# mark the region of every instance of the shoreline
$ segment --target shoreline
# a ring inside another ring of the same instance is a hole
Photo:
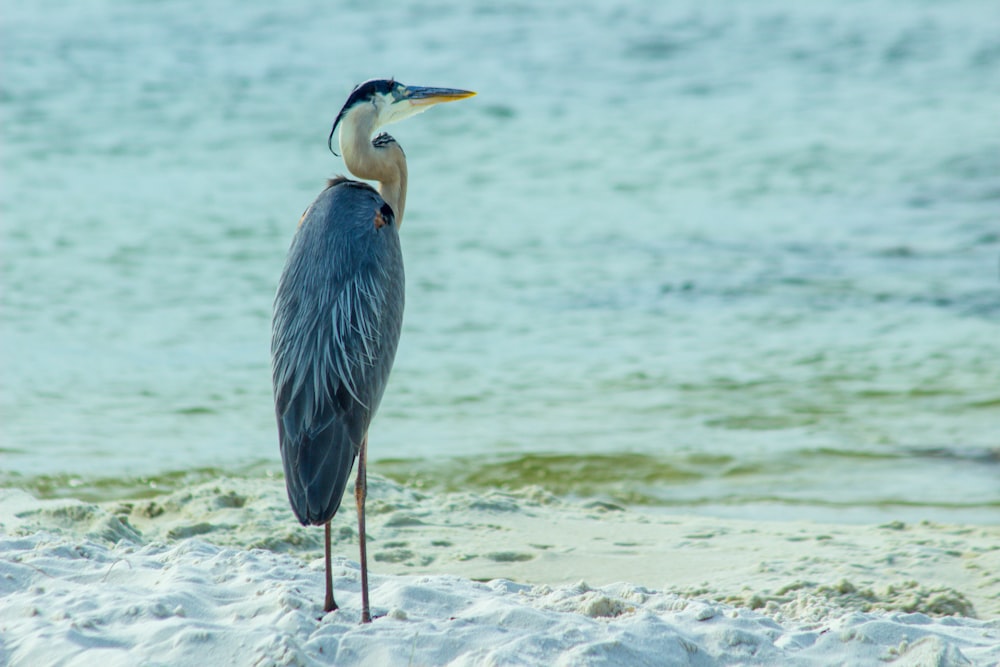
[[[680,651],[697,664],[729,664],[744,653],[719,649],[720,637],[742,632],[754,647],[749,660],[856,660],[935,656],[945,665],[1000,657],[1000,527],[891,523],[875,526],[734,520],[646,512],[601,502],[569,502],[542,491],[426,494],[374,476],[369,485],[368,524],[373,607],[383,617],[371,626],[357,627],[356,528],[351,503],[334,518],[335,589],[343,610],[321,618],[322,529],[300,527],[290,513],[280,480],[222,479],[149,500],[93,504],[72,500],[38,500],[21,490],[0,489],[0,526],[4,591],[11,601],[0,614],[3,656],[13,664],[29,657],[57,663],[71,646],[108,653],[111,665],[135,652],[154,662],[157,632],[168,622],[203,639],[173,646],[181,665],[193,659],[198,642],[229,651],[225,619],[274,617],[266,627],[252,621],[235,635],[283,645],[291,663],[320,664],[334,650],[338,663],[362,664],[378,657],[369,650],[343,653],[348,638],[374,633],[443,632],[442,644],[425,647],[427,662],[485,661],[499,632],[512,632],[539,651],[540,628],[568,625],[580,642],[555,645],[543,660],[556,664],[583,647],[601,645],[612,630],[636,634],[605,657],[620,660],[649,644],[659,651]],[[457,618],[462,624],[465,647],[456,648],[445,640]],[[257,645],[239,655],[284,663]],[[839,630],[836,643],[825,639],[831,629]],[[536,619],[520,627],[522,614]]]

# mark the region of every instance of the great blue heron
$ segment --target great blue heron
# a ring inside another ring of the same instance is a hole
[[[376,79],[356,86],[335,120],[328,141],[330,148],[338,126],[340,148],[346,168],[356,177],[380,182],[378,191],[364,182],[334,177],[300,219],[277,290],[272,327],[272,370],[277,421],[287,492],[295,515],[303,525],[325,525],[326,612],[336,609],[332,588],[330,521],[339,508],[355,458],[359,461],[355,488],[360,549],[362,600],[362,622],[370,622],[366,558],[365,519],[367,431],[382,397],[397,348],[404,305],[404,275],[398,230],[404,215],[408,170],[401,146],[386,132],[373,136],[380,127],[424,111],[432,105],[473,96],[474,92],[454,89],[406,86],[393,80]]]

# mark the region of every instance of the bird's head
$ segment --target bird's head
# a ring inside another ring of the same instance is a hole
[[[372,79],[355,87],[335,120],[328,139],[328,145],[332,151],[332,142],[338,126],[350,117],[354,117],[359,121],[364,120],[371,124],[372,132],[385,125],[402,120],[421,112],[438,103],[454,101],[474,96],[475,92],[456,89],[415,86],[407,86],[392,79]]]

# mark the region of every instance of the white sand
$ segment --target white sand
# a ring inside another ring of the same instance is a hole
[[[676,516],[560,501],[542,492],[425,495],[376,477],[370,488],[369,521],[374,624],[359,626],[359,588],[353,508],[347,503],[335,522],[335,586],[341,611],[322,616],[321,529],[299,527],[290,514],[280,480],[222,480],[151,501],[95,505],[71,501],[39,501],[18,490],[0,491],[0,665],[203,665],[207,664],[468,665],[650,665],[806,664],[993,665],[1000,662],[1000,528],[894,524],[881,527],[735,521]]]

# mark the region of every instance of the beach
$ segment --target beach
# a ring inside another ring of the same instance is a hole
[[[526,3],[405,0],[383,5],[353,2],[39,0],[5,5],[0,27],[0,666],[97,665],[997,665],[1000,661],[1000,179],[1000,6],[995,0],[735,3],[574,0]],[[272,303],[297,221],[328,180],[347,169],[326,143],[335,118],[357,83],[390,76],[405,84],[475,90],[477,96],[386,127],[406,153],[409,184],[400,236],[406,280],[402,332],[387,388],[369,432],[368,531],[374,623],[361,626],[356,521],[350,496],[333,521],[336,612],[323,616],[323,529],[297,525],[283,487],[270,362]]]
[[[90,504],[70,499],[38,500],[18,490],[0,491],[0,573],[4,602],[0,612],[0,662],[13,665],[155,665],[214,664],[295,665],[737,665],[878,665],[991,665],[1000,659],[1000,527],[923,524],[848,525],[730,520],[625,508],[606,501],[566,501],[535,487],[512,493],[423,493],[376,476],[370,484],[368,524],[373,624],[361,625],[355,525],[348,498],[334,522],[334,584],[340,610],[322,614],[322,529],[300,527],[291,516],[280,480],[222,479],[148,500]]]

